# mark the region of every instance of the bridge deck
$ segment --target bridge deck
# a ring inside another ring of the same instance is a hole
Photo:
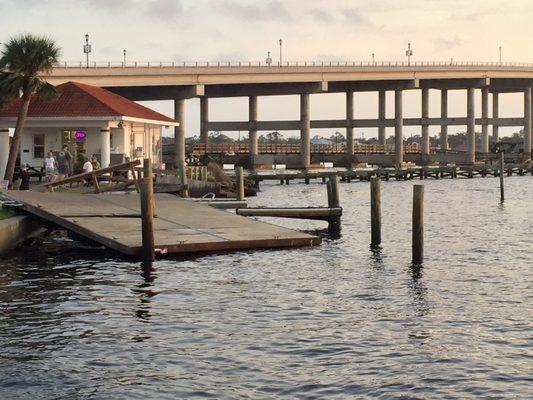
[[[266,223],[253,220],[207,206],[166,194],[155,194],[155,208],[154,231],[156,251],[164,253],[176,253],[261,248],[288,247],[314,245],[321,243],[321,238]],[[24,210],[82,236],[127,255],[139,255],[141,250],[141,227],[139,195],[99,194],[45,193],[29,191],[27,192],[9,192],[8,197],[21,203]]]

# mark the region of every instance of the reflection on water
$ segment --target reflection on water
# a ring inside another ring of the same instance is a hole
[[[118,258],[113,254],[70,244],[55,244],[19,250],[0,262],[0,392],[5,399],[28,398],[255,398],[526,398],[531,377],[531,259],[533,248],[530,236],[533,227],[532,176],[506,178],[506,202],[499,205],[498,180],[487,179],[426,181],[425,258],[423,265],[411,264],[410,200],[412,182],[385,182],[382,187],[383,242],[381,248],[369,249],[370,237],[368,183],[340,184],[344,212],[341,235],[328,235],[324,222],[266,219],[286,226],[321,233],[325,243],[315,248],[250,251],[158,260],[150,266]],[[306,185],[266,185],[253,204],[285,206],[326,204],[325,185]]]

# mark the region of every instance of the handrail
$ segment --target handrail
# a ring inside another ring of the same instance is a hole
[[[55,68],[73,68],[86,69],[105,68],[109,69],[114,68],[177,68],[208,68],[213,69],[236,68],[262,68],[267,69],[292,68],[319,69],[328,68],[342,68],[347,69],[360,68],[395,68],[400,67],[410,69],[414,69],[431,67],[440,68],[446,67],[469,68],[487,67],[496,68],[533,68],[533,63],[511,62],[503,62],[461,61],[452,60],[448,61],[415,61],[408,63],[405,61],[340,61],[334,62],[330,61],[326,62],[322,61],[295,61],[283,62],[281,66],[279,63],[267,63],[263,61],[171,61],[92,61],[88,64],[81,61],[63,61],[55,64]]]
[[[196,155],[213,154],[248,154],[249,150],[248,142],[234,143],[207,143],[209,144],[196,143],[189,147],[189,151]],[[300,143],[258,143],[258,154],[300,154]],[[346,144],[339,143],[337,144],[310,144],[310,149],[311,153],[329,154],[346,154]],[[385,153],[394,151],[394,145],[360,144],[354,145],[354,153],[366,154],[371,153]],[[406,143],[403,147],[404,153],[421,153],[421,147],[417,143],[408,145]],[[432,147],[431,152],[436,152]]]

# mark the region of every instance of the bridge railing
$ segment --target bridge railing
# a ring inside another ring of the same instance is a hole
[[[180,62],[172,61],[130,61],[126,62],[114,61],[94,61],[87,63],[80,61],[65,61],[55,64],[55,68],[78,68],[82,69],[87,68],[151,68],[266,68],[299,68],[306,67],[311,68],[316,67],[325,68],[329,67],[334,68],[391,68],[406,67],[410,68],[423,67],[464,67],[477,68],[481,67],[502,68],[533,68],[533,63],[501,62],[459,61],[450,60],[448,61],[414,61],[410,62],[404,61],[305,61],[290,61],[281,63],[267,63],[263,61],[187,61]]]
[[[226,155],[249,154],[249,147],[247,142],[235,143],[221,143],[195,144],[188,148],[188,152],[196,156],[201,156],[207,154],[224,154]],[[258,148],[258,154],[300,154],[300,143],[259,143]],[[346,144],[311,144],[311,153],[320,154],[346,154]],[[365,154],[394,152],[394,145],[354,145],[354,153]],[[404,153],[420,153],[421,151],[419,144],[413,144],[403,146]],[[435,148],[430,151],[435,153]]]

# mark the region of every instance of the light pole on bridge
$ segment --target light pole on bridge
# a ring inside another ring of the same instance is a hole
[[[125,48],[123,51],[123,65],[125,68],[126,64],[126,59],[127,51]]]
[[[268,67],[269,66],[270,67],[272,63],[271,53],[269,50],[267,53],[266,63]]]
[[[282,39],[279,39],[279,58],[280,68],[282,65]]]
[[[500,44],[499,49],[499,63],[501,66],[502,62],[502,47]]]
[[[407,55],[408,61],[408,66],[410,66],[410,59],[412,55],[413,57],[413,52],[411,48],[411,43],[408,43],[408,47],[405,53],[406,57]]]
[[[372,65],[375,65],[375,55],[376,54],[372,53]]]
[[[85,36],[85,39],[86,43],[83,47],[83,50],[86,55],[86,68],[89,68],[89,52],[90,54],[92,50],[92,46],[89,43],[89,35],[88,32]]]

